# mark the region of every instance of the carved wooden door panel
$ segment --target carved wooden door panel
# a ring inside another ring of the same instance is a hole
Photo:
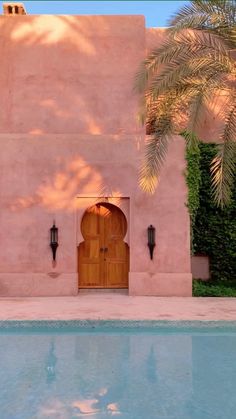
[[[128,288],[129,257],[129,246],[123,241],[127,230],[127,221],[122,211],[117,207],[108,203],[103,203],[95,205],[87,210],[84,215],[81,224],[81,231],[84,238],[84,242],[80,243],[78,251],[79,281],[79,288]]]

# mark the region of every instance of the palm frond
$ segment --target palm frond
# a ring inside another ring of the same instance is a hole
[[[172,117],[169,113],[168,115],[163,113],[163,115],[158,119],[157,123],[156,130],[150,137],[147,141],[145,148],[145,157],[143,163],[141,167],[139,179],[139,183],[141,187],[145,192],[154,193],[158,183],[161,168],[165,160],[168,149],[168,144],[170,140],[170,135],[172,131]]]
[[[142,97],[141,111],[142,121],[146,120],[149,131],[152,135],[147,143],[145,160],[141,170],[140,183],[144,190],[154,191],[158,179],[159,173],[167,152],[168,140],[171,135],[180,131],[180,127],[186,127],[182,135],[187,139],[187,147],[194,148],[198,143],[197,133],[202,121],[202,109],[212,108],[215,99],[219,111],[224,120],[225,126],[220,139],[223,143],[219,146],[217,155],[212,164],[212,173],[214,198],[218,204],[224,206],[229,202],[233,176],[235,168],[236,118],[236,94],[234,93],[236,76],[235,54],[236,44],[236,0],[195,0],[183,6],[170,22],[171,26],[167,32],[167,36],[162,45],[151,53],[141,65],[135,79],[135,89]]]
[[[185,130],[181,132],[180,131],[180,135],[186,140],[186,144],[187,148],[193,151],[197,149],[200,141],[199,138],[196,133],[195,133],[191,131]]]
[[[169,22],[170,28],[170,33],[175,34],[187,28],[196,29],[200,31],[208,31],[206,32],[219,35],[228,45],[228,47],[232,49],[236,47],[236,37],[235,33],[236,17],[236,4],[235,0],[211,0],[207,1],[199,0],[195,0],[188,5],[184,5],[172,18]]]
[[[166,157],[168,149],[168,145],[170,138],[168,135],[158,136],[154,134],[148,141],[145,148],[146,149],[144,161],[141,168],[140,172],[139,183],[143,191],[150,193],[154,193],[158,183],[160,171]]]
[[[232,96],[233,100],[228,113],[225,123],[224,129],[222,134],[221,139],[223,143],[218,145],[218,151],[216,157],[212,160],[211,170],[213,190],[213,195],[216,203],[222,207],[227,206],[230,202],[231,196],[231,192],[235,174],[236,164],[236,99],[236,91]]]
[[[190,83],[192,78],[199,78],[199,85],[205,79],[209,79],[215,74],[223,74],[228,73],[232,74],[234,70],[234,65],[233,61],[226,56],[217,56],[217,52],[214,57],[210,55],[202,55],[193,59],[192,60],[181,65],[175,65],[167,66],[162,72],[152,79],[148,87],[147,94],[153,96],[151,97],[156,98],[177,85],[189,78]]]
[[[175,38],[169,37],[163,42],[162,46],[152,52],[144,61],[141,65],[135,77],[134,86],[134,90],[140,93],[144,92],[153,76],[156,75],[162,65],[170,64],[170,66],[180,65],[194,58],[199,53],[201,57],[211,54],[220,57],[226,61],[227,59],[230,64],[230,57],[227,51],[227,46],[224,41],[219,36],[208,33],[204,33],[200,34],[196,31],[191,33],[188,31],[177,35]]]
[[[204,78],[200,78],[196,84],[198,91],[198,93],[194,95],[190,103],[189,116],[188,127],[187,127],[190,132],[194,132],[201,126],[203,115],[203,111],[206,112],[208,107],[204,106],[208,103],[212,102],[212,96],[216,98],[220,96],[223,90],[225,95],[230,92],[229,88],[224,80],[222,80],[220,72],[214,71],[214,67],[212,73],[208,74],[208,76]],[[225,106],[224,102],[218,106],[218,115],[223,114],[223,110]],[[190,77],[190,83],[192,80]]]
[[[211,170],[213,190],[213,197],[217,205],[223,207],[227,206],[231,201],[231,192],[235,174],[235,170],[236,164],[235,165],[236,153],[236,143],[228,141],[223,144],[218,144],[218,151],[216,156],[213,160],[211,166]]]
[[[235,1],[226,0],[228,1],[220,0],[222,1],[214,0],[194,0],[196,1],[191,1],[189,5],[185,5],[169,20],[169,25],[174,31],[178,31],[184,28],[208,29],[209,30],[213,29],[214,30],[222,28],[226,29],[234,25],[235,25],[236,12],[235,7]]]
[[[195,132],[195,131],[199,126],[201,122],[201,114],[205,100],[206,95],[206,91],[204,89],[200,89],[198,93],[193,99],[191,102],[190,106],[188,128],[191,132]]]

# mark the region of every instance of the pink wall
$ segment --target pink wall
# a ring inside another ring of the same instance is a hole
[[[202,255],[196,255],[191,257],[191,267],[193,278],[194,279],[209,280],[210,278],[210,261],[208,256]]]
[[[0,295],[76,295],[78,291],[77,256],[76,250],[80,239],[80,221],[86,208],[106,196],[116,200],[118,206],[125,205],[125,211],[129,224],[130,263],[129,290],[131,295],[191,295],[191,276],[189,242],[189,220],[186,204],[186,187],[183,175],[185,165],[183,140],[177,136],[173,138],[166,163],[161,175],[160,184],[154,196],[147,196],[138,188],[138,174],[144,142],[144,131],[137,122],[138,101],[132,90],[133,78],[139,64],[145,54],[145,24],[143,16],[0,16],[0,54],[6,56],[0,76],[0,94],[5,106],[0,108],[0,186],[1,200],[0,225]],[[57,265],[52,265],[49,243],[49,231],[54,218],[59,228],[59,243]],[[147,245],[147,226],[152,223],[156,228],[157,245],[154,252],[154,261],[150,260]]]
[[[1,77],[0,81],[1,97],[6,106],[1,110],[0,119],[1,132],[24,133],[62,133],[111,134],[134,133],[141,130],[136,122],[137,101],[132,91],[133,74],[144,55],[145,37],[144,16],[44,16],[27,16],[0,16],[1,44],[1,54],[8,58],[2,61]]]

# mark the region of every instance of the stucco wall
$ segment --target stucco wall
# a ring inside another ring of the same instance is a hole
[[[136,121],[137,102],[132,90],[132,82],[134,73],[145,52],[145,29],[143,16],[31,16],[0,16],[0,49],[2,57],[6,57],[2,62],[0,78],[1,99],[5,106],[1,107],[0,120],[1,132],[28,133],[63,133],[110,134],[135,133],[139,127]]]
[[[189,219],[186,206],[186,187],[183,175],[185,165],[183,140],[179,137],[173,138],[157,191],[154,196],[147,196],[138,188],[138,171],[142,155],[145,136],[144,131],[137,122],[138,101],[132,90],[133,78],[139,63],[145,55],[145,33],[144,18],[140,16],[101,16],[97,17],[73,16],[27,16],[11,17],[1,16],[0,21],[0,54],[5,57],[0,77],[0,94],[4,104],[0,109],[0,186],[1,200],[0,223],[0,295],[69,295],[78,293],[77,252],[80,223],[85,207],[106,196],[117,200],[117,206],[122,205],[122,198],[126,197],[129,226],[130,262],[129,290],[132,295],[191,295],[191,284],[189,240]],[[49,230],[54,219],[59,229],[59,244],[56,267],[52,263],[51,250],[49,246]],[[153,262],[150,260],[147,245],[147,228],[152,223],[156,228],[156,245]]]

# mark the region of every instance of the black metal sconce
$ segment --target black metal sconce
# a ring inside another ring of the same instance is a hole
[[[56,378],[56,370],[57,358],[54,352],[55,352],[55,348],[54,341],[52,341],[50,347],[49,353],[46,362],[46,367],[47,383],[49,384],[55,380]]]
[[[155,227],[154,227],[151,225],[150,225],[147,230],[148,234],[148,245],[150,254],[150,258],[152,261],[153,257],[153,253],[155,245]]]
[[[58,245],[58,229],[55,225],[55,220],[53,224],[53,225],[50,230],[50,246],[52,250],[53,257],[53,261],[57,260],[56,259],[56,253]]]

